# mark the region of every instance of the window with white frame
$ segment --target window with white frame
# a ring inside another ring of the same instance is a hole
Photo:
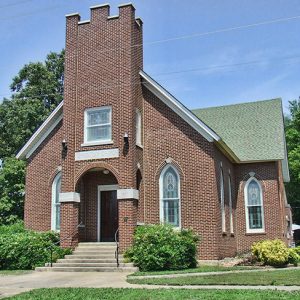
[[[58,231],[60,230],[60,206],[59,197],[61,190],[61,173],[59,172],[55,177],[52,184],[52,200],[51,219],[51,230]]]
[[[233,215],[232,198],[232,185],[231,176],[229,173],[228,179],[228,183],[229,199],[229,206],[230,222],[230,233],[232,234],[234,233],[233,224]]]
[[[136,145],[137,145],[141,146],[142,144],[142,119],[140,111],[137,108],[136,113]]]
[[[220,187],[221,205],[221,216],[222,228],[222,232],[226,232],[226,228],[225,209],[225,204],[224,185],[224,181],[223,170],[221,166],[220,168]]]
[[[246,226],[247,232],[253,233],[258,232],[264,232],[264,220],[263,205],[263,201],[262,190],[261,185],[257,179],[252,176],[246,183],[244,190],[245,201],[246,217]]]
[[[111,142],[112,140],[112,110],[110,106],[104,106],[106,107],[90,108],[85,110],[84,123],[85,124],[84,129],[84,143],[87,144]]]
[[[167,165],[162,171],[160,177],[160,216],[161,222],[170,224],[176,227],[180,227],[180,178],[178,173],[176,169],[171,165]]]

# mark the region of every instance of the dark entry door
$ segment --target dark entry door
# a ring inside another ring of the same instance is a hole
[[[116,190],[114,191],[101,191],[101,209],[100,232],[100,241],[103,242],[113,242],[115,233],[117,231],[118,227],[118,209],[117,192]]]

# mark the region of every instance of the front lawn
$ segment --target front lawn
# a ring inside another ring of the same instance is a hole
[[[153,278],[137,279],[128,277],[127,281],[130,283],[139,284],[166,285],[285,285],[289,286],[296,285],[300,285],[300,269],[288,270],[264,271],[254,272],[237,273],[233,273],[213,275],[189,276],[184,277],[170,278]]]
[[[196,268],[193,268],[181,270],[156,271],[140,272],[136,272],[130,275],[131,276],[137,276],[158,275],[177,274],[192,273],[215,272],[233,271],[240,270],[242,270],[257,269],[262,267],[242,266],[227,267],[221,266],[214,266],[204,265]]]
[[[157,289],[153,290],[145,289],[119,289],[107,288],[103,289],[83,288],[56,288],[54,289],[40,289],[25,293],[6,299],[13,300],[60,300],[80,300],[84,299],[93,300],[93,299],[110,300],[158,300],[200,299],[205,300],[255,300],[259,299],[262,300],[278,299],[291,300],[295,300],[300,298],[300,292],[269,291],[239,290],[202,290],[172,289]]]

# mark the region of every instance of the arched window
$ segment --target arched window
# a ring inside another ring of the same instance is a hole
[[[53,181],[52,188],[52,199],[51,218],[51,230],[58,231],[60,230],[60,208],[59,195],[61,191],[61,173],[58,173],[55,177]]]
[[[259,182],[256,178],[252,177],[247,181],[245,186],[244,193],[245,198],[246,218],[246,226],[247,232],[264,232],[264,224],[263,203],[262,190],[261,186]]]
[[[228,180],[229,197],[229,206],[230,222],[230,233],[232,234],[234,233],[233,224],[233,215],[232,194],[232,187],[231,176],[229,173]]]
[[[180,227],[180,178],[178,173],[176,169],[171,165],[167,165],[162,171],[160,177],[160,216],[161,222],[170,224],[176,227]]]
[[[220,188],[221,206],[221,216],[222,228],[222,232],[226,232],[226,224],[225,207],[224,185],[224,181],[223,170],[221,166],[220,171]]]

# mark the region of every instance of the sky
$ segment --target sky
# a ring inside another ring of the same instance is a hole
[[[288,113],[288,101],[300,97],[300,0],[150,0],[137,0],[132,2],[136,9],[136,17],[142,17],[144,34],[144,70],[190,109],[277,98],[282,97],[284,110]],[[60,51],[65,46],[65,14],[79,12],[83,21],[90,18],[89,6],[108,2],[99,0],[0,0],[0,99],[10,96],[9,85],[22,66],[29,62],[43,61],[50,51]],[[124,3],[120,0],[109,1],[112,16],[118,14],[118,5]],[[270,23],[270,21],[279,19],[285,20]],[[245,25],[259,24],[253,27]]]

